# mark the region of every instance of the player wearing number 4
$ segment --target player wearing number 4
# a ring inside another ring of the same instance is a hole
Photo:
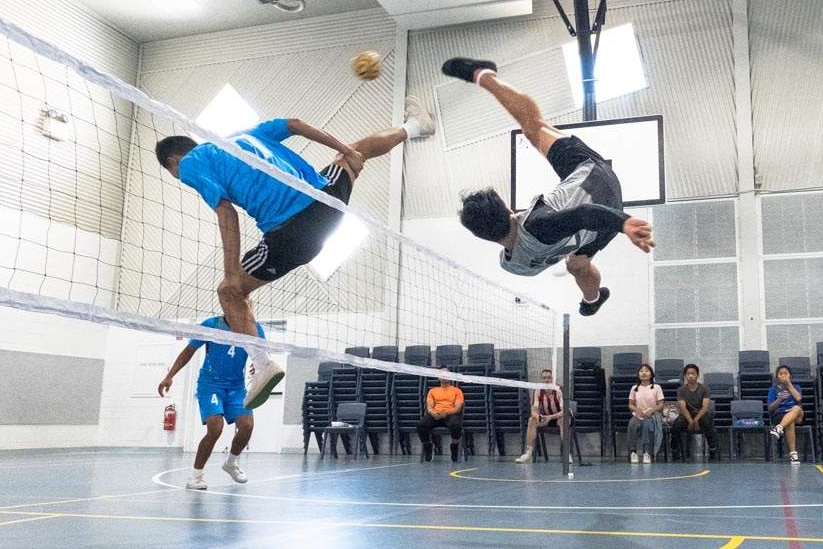
[[[495,62],[453,57],[443,64],[443,73],[478,85],[491,93],[519,124],[525,137],[550,163],[562,181],[550,194],[536,196],[527,210],[516,214],[505,203],[495,190],[490,188],[464,195],[460,222],[479,238],[501,244],[504,248],[500,260],[502,268],[516,275],[533,276],[565,258],[568,271],[572,274],[583,295],[578,312],[584,316],[594,315],[609,297],[609,288],[600,287],[601,275],[590,259],[620,232],[624,232],[635,246],[648,253],[654,245],[651,227],[646,221],[629,216],[622,211],[622,193],[619,180],[605,160],[576,137],[565,135],[546,121],[532,98],[498,78]]]
[[[190,489],[207,490],[207,485],[204,479],[204,467],[222,433],[224,420],[229,425],[236,423],[236,431],[227,458],[222,467],[237,483],[247,483],[247,476],[238,463],[239,455],[248,444],[253,430],[253,412],[243,405],[246,394],[244,373],[248,355],[241,347],[191,339],[188,344],[179,354],[168,373],[158,386],[160,397],[164,396],[171,386],[173,377],[189,362],[199,347],[206,344],[206,355],[198,377],[196,394],[202,421],[207,430],[198,447],[191,476],[185,486]],[[224,317],[213,317],[201,322],[202,326],[229,331],[231,330]],[[258,337],[264,338],[265,334],[261,325],[256,323]]]
[[[158,142],[155,150],[158,161],[170,174],[195,190],[216,213],[223,246],[224,278],[217,290],[221,307],[234,332],[255,336],[255,318],[246,300],[253,291],[308,263],[320,252],[327,237],[337,228],[343,213],[254,168],[210,143],[198,144],[187,136],[170,136]],[[429,136],[435,132],[432,118],[416,98],[409,96],[406,102],[406,122],[401,126],[376,132],[348,146],[327,132],[297,119],[276,119],[267,121],[229,138],[245,151],[259,157],[281,171],[289,174],[343,202],[348,203],[354,183],[366,160],[380,156],[406,140]],[[254,375],[250,376],[245,406],[257,408],[267,400],[273,388],[285,374],[263,349],[251,347],[248,351],[255,366]],[[318,171],[299,155],[281,143],[294,134],[338,151],[330,165]],[[263,235],[259,243],[241,256],[239,220],[235,206],[242,208],[254,219]]]

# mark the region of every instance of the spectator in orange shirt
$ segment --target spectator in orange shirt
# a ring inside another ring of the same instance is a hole
[[[417,431],[423,446],[424,458],[427,462],[432,460],[433,446],[431,435],[432,430],[439,425],[448,428],[451,436],[450,452],[452,461],[458,461],[459,455],[459,444],[462,433],[462,410],[464,402],[464,398],[462,390],[452,385],[451,380],[440,378],[440,387],[434,387],[428,391],[426,402],[426,412],[417,426]],[[448,367],[439,367],[440,370],[448,371]]]

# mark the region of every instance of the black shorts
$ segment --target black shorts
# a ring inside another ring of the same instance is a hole
[[[771,424],[774,426],[778,425],[782,421],[783,417],[789,412],[778,412],[771,415]],[[801,415],[796,422],[797,425],[802,424],[803,419],[803,415]]]
[[[338,226],[344,213],[321,202],[314,201],[308,207],[292,217],[280,226],[264,234],[259,244],[254,248],[245,253],[242,262],[243,269],[252,276],[260,280],[271,281],[277,280],[292,270],[308,263],[320,252],[326,240]],[[348,204],[353,186],[347,171],[338,165],[332,164],[323,169],[320,173],[329,179],[329,183],[322,191]]]
[[[594,162],[594,167],[580,186],[592,197],[593,203],[619,210],[623,210],[622,192],[619,180],[611,168],[610,162],[606,160],[576,136],[571,136],[557,139],[550,148],[547,154],[547,159],[562,181],[570,176],[584,162],[590,160]],[[605,248],[612,239],[616,236],[617,232],[599,233],[594,241],[580,248],[573,254],[592,257],[599,251]]]

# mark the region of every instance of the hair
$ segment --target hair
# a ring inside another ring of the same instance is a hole
[[[477,237],[489,241],[497,242],[504,238],[509,232],[511,227],[510,220],[511,211],[496,191],[491,187],[472,192],[461,193],[462,207],[459,213],[461,224]]]
[[[690,363],[691,364],[686,364],[683,369],[683,373],[684,377],[685,375],[689,369],[694,369],[698,375],[700,374],[700,370],[698,366],[696,364]]]
[[[638,366],[637,372],[637,381],[633,389],[636,391],[641,384],[641,381],[639,375],[640,371],[644,368],[648,368],[651,373],[650,383],[649,387],[652,388],[654,387],[654,370],[651,364],[643,363]]]
[[[157,142],[155,149],[156,156],[158,161],[163,167],[168,169],[167,159],[175,155],[179,155],[183,156],[193,149],[197,144],[193,139],[187,136],[169,136]]]
[[[779,374],[779,372],[783,369],[784,369],[790,374],[788,375],[792,375],[792,372],[789,366],[785,365],[779,365],[775,372],[775,375]]]

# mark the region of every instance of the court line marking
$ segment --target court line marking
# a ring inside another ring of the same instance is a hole
[[[613,537],[651,537],[681,539],[695,539],[728,540],[727,546],[738,539],[760,541],[792,541],[823,544],[823,538],[790,537],[749,535],[741,536],[725,534],[715,534],[656,532],[625,532],[566,529],[467,526],[408,524],[341,522],[238,519],[227,519],[159,516],[115,515],[84,513],[49,513],[49,517],[110,519],[115,520],[178,522],[233,524],[290,525],[325,527],[343,527],[366,528],[422,530],[473,532],[543,534]],[[0,511],[0,515],[5,514],[19,514],[37,516],[37,512],[10,512]],[[728,549],[736,548],[733,544]]]
[[[736,536],[730,539],[728,543],[721,547],[720,549],[737,549],[747,538],[740,536]]]
[[[0,522],[0,527],[7,525],[16,524],[47,519],[60,518],[59,514],[50,513],[40,516],[33,516],[26,518],[8,521]],[[6,513],[0,512],[0,514],[15,514],[13,513]]]
[[[311,472],[301,472],[287,475],[283,475],[252,480],[243,484],[257,484],[266,482],[296,479],[311,477],[318,477],[332,475],[336,476],[342,474],[400,467],[407,467],[413,464],[409,463],[403,463],[399,464],[392,464],[369,467],[363,467],[344,469],[340,469]],[[174,472],[183,471],[190,471],[192,467],[183,467],[162,471],[152,476],[152,482],[159,485],[171,488],[180,489],[187,489],[183,486],[169,483],[161,480],[161,477]],[[218,486],[237,486],[237,483],[232,482],[227,484],[218,484]],[[202,492],[221,493],[211,490],[207,490]],[[225,494],[235,495],[233,492],[229,492]]]
[[[816,469],[822,474],[823,474],[823,465],[816,465]]]
[[[449,475],[454,478],[469,480],[477,480],[495,482],[548,483],[572,483],[576,484],[585,483],[595,483],[599,484],[612,483],[663,481],[683,480],[703,477],[710,474],[710,469],[704,469],[694,474],[669,477],[636,478],[630,479],[588,479],[574,480],[562,478],[551,480],[529,479],[512,479],[485,477],[479,477],[464,475],[462,474],[467,472],[476,471],[478,468],[470,468],[456,471],[452,471]]]

